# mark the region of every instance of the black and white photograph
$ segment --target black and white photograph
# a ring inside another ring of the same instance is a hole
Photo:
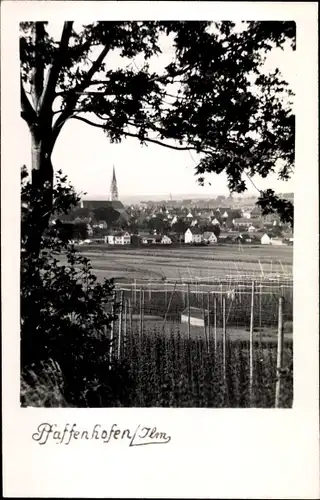
[[[20,23],[21,111],[25,134],[29,134],[30,152],[22,169],[21,284],[21,400],[22,406],[127,407],[256,407],[260,408],[291,407],[293,399],[293,295],[294,199],[293,186],[295,141],[294,86],[296,28],[294,21],[178,21],[174,22],[146,21],[109,22],[101,20],[90,24],[37,22]]]
[[[22,449],[16,467],[8,458],[6,473],[9,496],[44,496],[48,496],[100,495],[144,497],[167,496],[171,479],[177,486],[171,497],[246,498],[289,498],[287,494],[315,498],[316,460],[307,463],[306,455],[316,441],[315,422],[317,343],[317,194],[315,107],[316,77],[312,47],[316,48],[313,2],[290,6],[270,3],[256,2],[215,2],[162,2],[58,2],[8,1],[1,32],[2,81],[1,85],[2,185],[3,324],[4,400],[6,404],[4,449]],[[48,472],[55,470],[60,481],[53,485]],[[104,467],[111,478],[104,491]],[[135,471],[139,462],[145,478]]]

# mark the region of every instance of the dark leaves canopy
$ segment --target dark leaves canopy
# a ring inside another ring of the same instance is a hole
[[[195,171],[199,182],[204,183],[206,173],[226,173],[230,191],[242,193],[247,187],[247,176],[259,175],[264,178],[274,171],[281,180],[288,180],[293,170],[295,122],[291,100],[293,93],[278,70],[266,73],[263,67],[266,56],[275,48],[283,48],[288,45],[295,49],[295,23],[290,21],[258,22],[244,22],[237,25],[231,22],[98,22],[82,26],[73,23],[70,37],[64,51],[53,97],[51,123],[53,133],[58,134],[67,119],[77,119],[103,129],[111,142],[119,142],[128,137],[137,137],[141,144],[156,143],[175,149],[190,149],[199,154]],[[21,28],[20,50],[22,79],[26,87],[32,85],[39,57],[44,66],[44,73],[56,63],[60,42],[51,37],[49,24],[42,23],[42,36],[36,36],[36,23],[22,23]],[[155,70],[154,60],[164,51],[171,56],[171,60],[164,68]],[[111,64],[110,54],[117,54],[121,59],[120,65]],[[105,56],[96,66],[94,73],[90,72],[102,51]]]

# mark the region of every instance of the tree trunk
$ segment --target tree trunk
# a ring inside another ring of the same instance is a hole
[[[49,142],[50,132],[47,135],[43,132],[40,137],[34,129],[31,133],[32,143],[31,149],[32,157],[32,188],[33,194],[30,208],[31,212],[31,218],[32,230],[27,240],[25,249],[28,255],[35,257],[39,255],[41,243],[41,239],[44,232],[48,225],[52,209],[53,195],[53,168],[51,160],[52,149]]]

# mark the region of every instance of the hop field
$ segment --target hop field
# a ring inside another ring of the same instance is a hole
[[[227,341],[225,355],[222,341],[218,341],[216,352],[212,342],[206,344],[202,338],[188,339],[180,335],[180,331],[174,332],[169,336],[163,336],[158,330],[151,333],[141,335],[135,333],[129,337],[124,348],[124,358],[130,374],[131,385],[126,406],[135,407],[151,407],[244,408],[272,408],[275,404],[275,389],[277,377],[276,363],[277,349],[275,343],[265,344],[261,349],[257,343],[254,348],[252,390],[250,392],[249,343],[245,341]],[[286,342],[284,352],[284,369],[281,374],[281,384],[280,407],[287,408],[292,407],[293,393],[292,368],[293,350],[291,342]]]

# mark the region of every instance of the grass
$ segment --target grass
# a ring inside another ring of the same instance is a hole
[[[22,372],[20,383],[20,399],[22,407],[70,407],[63,394],[63,375],[59,366],[54,361],[50,360],[46,363],[42,363],[42,365],[36,369],[29,369]]]

